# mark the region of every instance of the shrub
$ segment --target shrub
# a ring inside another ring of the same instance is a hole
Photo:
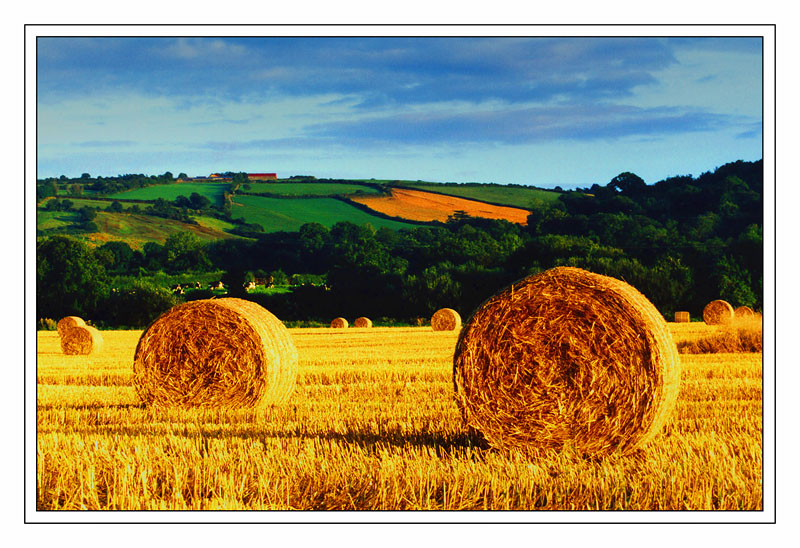
[[[168,289],[157,286],[149,282],[136,280],[130,287],[113,292],[108,296],[102,315],[104,321],[112,325],[134,327],[145,327],[161,314],[177,304],[178,300]]]
[[[39,318],[37,326],[37,330],[54,331],[57,329],[57,322],[50,318]]]

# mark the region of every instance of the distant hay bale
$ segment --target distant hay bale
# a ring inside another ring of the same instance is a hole
[[[520,280],[491,297],[472,316],[461,331],[454,355],[454,381],[457,403],[468,427],[481,434],[491,446],[538,456],[569,447],[580,454],[602,456],[616,452],[625,453],[644,444],[660,432],[677,400],[680,380],[680,360],[665,319],[643,295],[623,281],[574,268],[560,267]]]
[[[61,337],[61,346],[63,354],[72,355],[89,355],[98,353],[102,349],[103,339],[101,334],[96,328],[85,325],[77,325],[72,327],[64,327]]]
[[[675,312],[674,321],[677,323],[687,323],[691,321],[690,317],[690,313],[687,311],[677,311]]]
[[[461,328],[462,322],[460,315],[455,310],[448,308],[444,308],[435,312],[431,319],[431,325],[434,331],[456,331]]]
[[[341,317],[337,317],[331,321],[330,327],[333,328],[347,328],[349,324],[347,320],[346,319]]]
[[[290,334],[278,318],[262,307],[252,302],[236,298],[223,298],[193,301],[174,307],[155,320],[143,333],[136,347],[132,382],[143,403],[161,406],[188,407],[261,407],[286,402],[294,389],[297,373],[298,355]]]
[[[365,317],[358,317],[354,322],[353,326],[357,328],[370,328],[373,326],[373,322],[369,318]]]
[[[705,323],[709,325],[729,324],[734,318],[734,309],[729,303],[723,300],[714,300],[706,305],[703,311],[703,318]]]
[[[86,324],[84,320],[79,317],[75,316],[67,316],[58,321],[57,325],[57,329],[59,336],[63,337],[65,331],[69,328],[79,326],[85,326]]]
[[[748,306],[738,306],[734,311],[734,319],[751,319],[756,317],[756,314],[754,310]]]

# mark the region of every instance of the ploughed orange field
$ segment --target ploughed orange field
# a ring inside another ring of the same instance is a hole
[[[422,191],[394,188],[391,195],[374,197],[368,196],[353,197],[352,200],[367,206],[376,211],[391,216],[404,218],[417,221],[439,221],[444,222],[456,211],[463,211],[470,216],[494,219],[503,219],[515,223],[526,225],[529,211],[525,209],[493,205],[478,201]]]

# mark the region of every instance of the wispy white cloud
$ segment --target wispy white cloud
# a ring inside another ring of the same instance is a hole
[[[178,39],[166,41],[165,47],[159,49],[161,53],[166,59],[172,57],[177,59],[186,60],[219,61],[230,62],[244,58],[248,52],[247,48],[243,45],[229,42],[222,39],[208,38],[176,38]],[[155,52],[159,50],[154,48]]]
[[[37,109],[40,165],[56,166],[104,157],[106,163],[145,158],[208,161],[255,162],[268,153],[292,161],[344,166],[393,165],[387,158],[420,159],[420,169],[438,171],[461,150],[502,155],[498,150],[548,150],[542,161],[557,155],[553,146],[585,151],[584,146],[618,145],[606,152],[622,160],[630,157],[634,141],[637,155],[659,164],[665,143],[691,157],[701,153],[680,147],[677,137],[689,142],[700,134],[709,160],[717,153],[759,155],[761,124],[760,48],[758,41],[642,38],[436,38],[183,38],[40,38]],[[155,169],[187,170],[172,165]],[[77,173],[98,168],[82,166]]]

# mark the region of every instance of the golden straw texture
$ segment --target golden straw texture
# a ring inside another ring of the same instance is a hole
[[[757,317],[753,309],[747,306],[738,306],[734,311],[734,317],[737,319],[751,319]]]
[[[734,319],[734,309],[729,303],[723,300],[714,300],[706,305],[703,311],[703,318],[705,323],[709,325],[728,324]]]
[[[431,319],[431,325],[434,331],[456,331],[461,328],[462,322],[460,315],[455,310],[448,308],[444,308],[435,312]]]
[[[63,354],[72,355],[88,355],[97,353],[102,349],[103,339],[101,334],[96,328],[85,325],[75,325],[77,326],[64,328],[61,338],[61,346]]]
[[[370,328],[373,326],[373,322],[369,318],[365,317],[358,317],[354,322],[353,326],[357,328]]]
[[[348,322],[345,318],[339,317],[337,317],[331,321],[330,327],[333,328],[346,328],[349,326]]]
[[[75,316],[67,316],[58,321],[57,325],[57,329],[59,336],[63,337],[65,331],[69,328],[78,326],[82,326],[86,325],[84,320],[79,317]]]
[[[690,313],[687,311],[676,311],[674,317],[674,321],[677,323],[687,323],[691,321],[690,317]]]
[[[460,333],[454,357],[454,379],[456,401],[469,428],[480,433],[491,446],[505,450],[516,449],[535,457],[569,447],[580,454],[596,456],[628,452],[652,439],[661,430],[676,401],[680,382],[680,360],[665,320],[647,298],[625,282],[576,268],[560,267],[518,281],[489,299],[474,313]]]
[[[165,406],[188,407],[215,407],[226,406],[261,407],[286,402],[293,391],[297,374],[298,355],[290,334],[278,318],[262,307],[252,302],[235,298],[225,298],[194,301],[174,307],[154,321],[141,336],[135,352],[133,378],[134,386],[143,403]]]

